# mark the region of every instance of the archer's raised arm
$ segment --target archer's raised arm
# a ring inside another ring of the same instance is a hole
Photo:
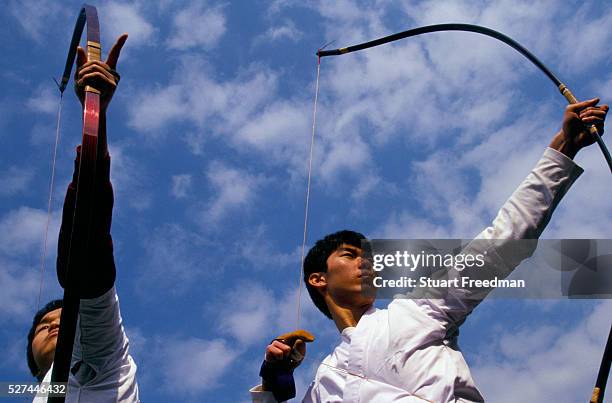
[[[77,148],[73,178],[68,187],[64,204],[58,244],[57,271],[59,283],[65,288],[66,274],[69,255],[88,254],[77,261],[88,262],[88,267],[79,268],[78,279],[78,287],[81,298],[95,298],[102,295],[113,287],[116,276],[112,240],[110,233],[114,198],[110,177],[110,157],[107,146],[106,125],[106,112],[119,81],[119,74],[115,71],[121,50],[127,38],[127,34],[122,34],[112,48],[106,62],[98,61],[88,61],[84,50],[79,47],[77,51],[77,69],[75,75],[75,91],[84,108],[84,90],[86,86],[91,86],[100,91],[100,109],[98,137],[98,147],[94,191],[95,208],[92,217],[92,230],[89,238],[90,242],[89,251],[79,250],[73,246],[84,244],[71,242],[74,212],[81,159],[81,147]]]
[[[537,240],[546,227],[554,211],[564,195],[584,170],[571,160],[579,150],[590,145],[595,141],[588,129],[588,125],[595,124],[600,134],[604,132],[603,124],[608,110],[608,105],[596,106],[599,99],[595,98],[588,101],[570,105],[565,110],[559,132],[557,133],[537,164],[501,208],[490,226],[481,232],[461,253],[465,254],[485,256],[485,267],[474,269],[474,274],[468,269],[461,271],[449,270],[449,276],[465,276],[477,279],[481,270],[486,269],[489,273],[487,278],[492,278],[491,273],[501,278],[508,276],[522,261],[532,255],[537,245]],[[478,288],[474,289],[458,288],[446,293],[439,293],[440,297],[420,301],[434,309],[426,310],[449,326],[461,324],[464,319],[482,300],[492,289]]]

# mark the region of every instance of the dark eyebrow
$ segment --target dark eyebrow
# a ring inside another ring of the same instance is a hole
[[[338,248],[338,251],[343,252],[341,251],[346,251],[350,252],[357,253],[361,250],[360,249],[351,245],[343,245]]]
[[[44,319],[40,321],[36,327],[38,328],[40,326],[46,324],[47,324],[51,321],[48,319]]]
[[[41,326],[39,325],[50,323],[52,320],[50,316],[46,315],[42,319],[38,324],[36,327]]]

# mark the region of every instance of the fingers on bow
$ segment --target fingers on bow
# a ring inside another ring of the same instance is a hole
[[[100,61],[89,61],[85,50],[79,46],[77,49],[77,57],[76,59],[77,69],[75,73],[75,81],[77,86],[84,86],[84,80],[93,79],[101,80],[109,85],[116,86],[120,79],[120,75],[115,70],[122,49],[128,37],[127,32],[120,36],[112,47],[107,58],[106,62]]]
[[[117,85],[118,79],[106,63],[99,61],[86,62],[77,72],[76,83],[77,86],[83,86],[87,83],[102,83],[109,86],[114,87]]]
[[[579,118],[585,123],[590,124],[594,124],[601,123],[605,120],[607,113],[609,109],[608,105],[602,105],[598,107],[588,107],[582,110],[578,114]]]

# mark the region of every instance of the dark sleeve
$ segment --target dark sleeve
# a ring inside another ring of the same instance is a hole
[[[112,186],[110,180],[110,156],[107,152],[98,158],[96,166],[96,172],[94,190],[94,202],[92,218],[92,227],[89,238],[89,246],[85,248],[85,242],[71,242],[73,230],[73,224],[81,151],[81,147],[78,145],[72,182],[69,184],[64,203],[58,243],[57,269],[58,279],[63,288],[66,284],[69,259],[75,262],[85,262],[71,267],[74,284],[78,287],[81,298],[95,298],[105,293],[113,287],[115,279],[115,268],[112,238],[110,233],[114,198]]]

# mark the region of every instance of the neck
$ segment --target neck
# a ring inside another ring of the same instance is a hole
[[[338,305],[329,296],[326,300],[328,308],[329,309],[335,324],[339,331],[341,332],[348,327],[355,327],[363,315],[372,305],[371,303],[365,304],[366,305],[347,307]]]

